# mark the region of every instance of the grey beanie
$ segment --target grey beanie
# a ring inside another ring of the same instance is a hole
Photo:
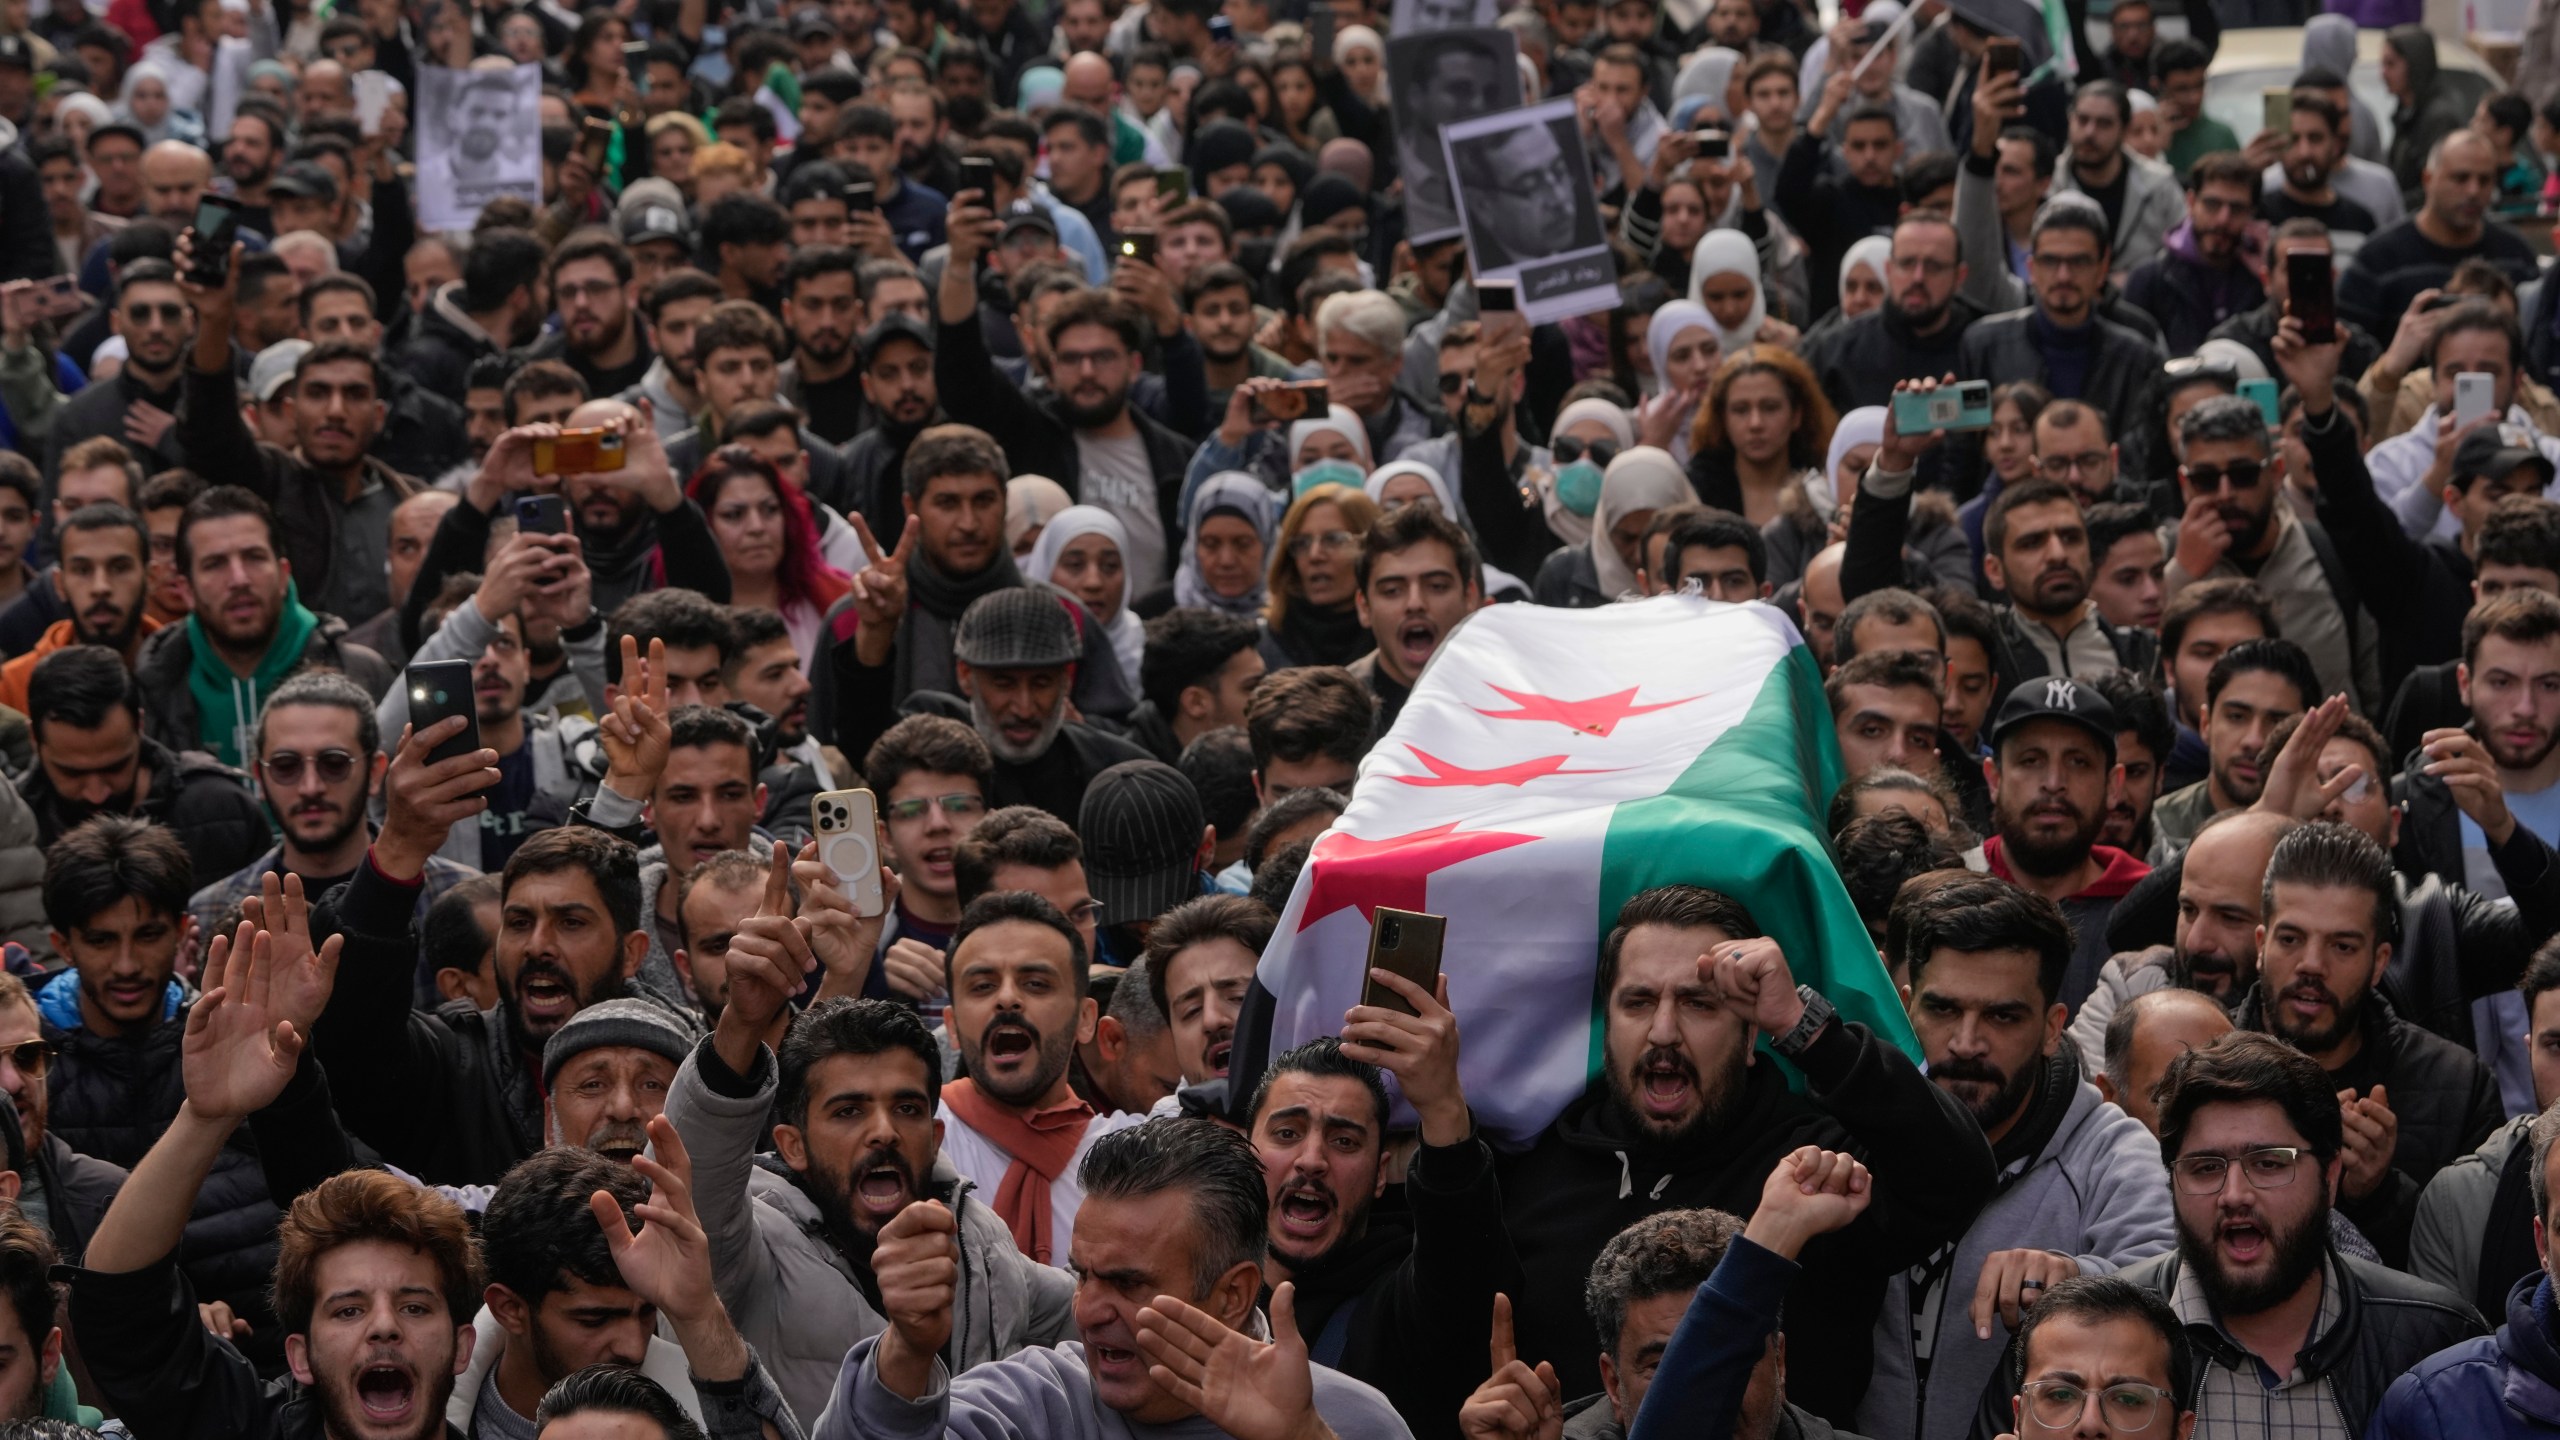
[[[569,1060],[589,1050],[607,1047],[632,1047],[658,1054],[680,1066],[699,1040],[701,1031],[687,1016],[649,1000],[625,997],[601,1002],[579,1010],[553,1034],[542,1051],[542,1078],[546,1091]]]

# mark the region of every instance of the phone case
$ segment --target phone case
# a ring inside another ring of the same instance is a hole
[[[471,662],[456,660],[413,663],[408,669],[405,681],[409,688],[411,724],[420,732],[458,713],[468,721],[462,732],[440,743],[428,753],[431,765],[482,749]]]
[[[823,792],[812,799],[813,828],[818,844],[818,857],[838,876],[858,915],[867,917],[881,914],[885,904],[879,872],[877,805],[873,793],[863,788]]]
[[[2487,375],[2464,374],[2455,376],[2455,417],[2457,425],[2470,423],[2473,419],[2490,414],[2494,407],[2494,381]]]
[[[1440,972],[1446,920],[1440,916],[1381,907],[1375,912],[1367,968],[1386,970],[1413,982],[1427,993],[1433,990]],[[1412,1014],[1418,1013],[1407,999],[1364,973],[1362,1003]]]

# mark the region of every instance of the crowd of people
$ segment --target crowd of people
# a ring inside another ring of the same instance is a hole
[[[2075,56],[2012,2],[1544,0],[1484,7],[1366,0],[642,0],[577,9],[493,0],[55,0],[0,13],[0,1433],[172,1440],[1568,1440],[2136,1440],[2545,1434],[2560,1426],[2553,1146],[2560,1124],[2560,316],[2513,221],[2560,191],[2560,64],[2540,22],[2516,91],[2442,65],[2423,25],[2386,30],[2374,114],[2352,15],[2310,17],[2298,74],[2245,139],[2204,103],[2219,30],[2285,5],[2117,0]],[[1322,1038],[1265,1056],[1274,1000],[1256,972],[1362,772],[1454,631],[1489,604],[1611,609],[1760,605],[1794,627],[1830,859],[1865,929],[1790,956],[1752,896],[1675,882],[1636,892],[1592,933],[1589,1085],[1526,1144],[1495,1143],[1469,1100],[1506,1073],[1448,987],[1384,968]],[[1571,99],[1621,303],[1535,324],[1406,189],[1470,100],[1389,92],[1387,42],[1451,27],[1529,102]],[[1885,974],[1905,1014],[1861,1024],[1810,982]],[[428,218],[485,191],[466,230]]]

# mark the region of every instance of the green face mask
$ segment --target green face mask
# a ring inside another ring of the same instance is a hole
[[[1361,488],[1365,480],[1365,473],[1351,462],[1335,459],[1326,459],[1299,470],[1293,477],[1293,499],[1320,485],[1339,484],[1355,489]]]
[[[1595,514],[1603,483],[1603,470],[1589,460],[1578,460],[1562,467],[1555,473],[1554,492],[1558,501],[1570,513],[1587,518]]]

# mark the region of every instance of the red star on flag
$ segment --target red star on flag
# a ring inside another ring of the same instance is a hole
[[[1609,737],[1618,725],[1629,718],[1679,706],[1699,697],[1693,696],[1667,702],[1636,704],[1637,686],[1616,693],[1579,701],[1509,690],[1497,685],[1488,686],[1521,708],[1503,712],[1476,707],[1487,718],[1529,721],[1551,721],[1578,731],[1603,738]]]
[[[1422,911],[1428,877],[1438,870],[1481,856],[1537,840],[1537,836],[1493,831],[1461,832],[1454,822],[1391,838],[1371,840],[1336,830],[1321,837],[1311,851],[1310,892],[1298,929],[1303,930],[1336,911],[1355,908],[1373,923],[1378,907]]]
[[[1394,776],[1400,783],[1423,787],[1483,786],[1503,785],[1519,787],[1533,780],[1555,775],[1589,775],[1615,772],[1605,769],[1562,769],[1569,757],[1561,755],[1548,756],[1491,769],[1471,769],[1455,765],[1409,744],[1407,748],[1433,773],[1428,777]]]

